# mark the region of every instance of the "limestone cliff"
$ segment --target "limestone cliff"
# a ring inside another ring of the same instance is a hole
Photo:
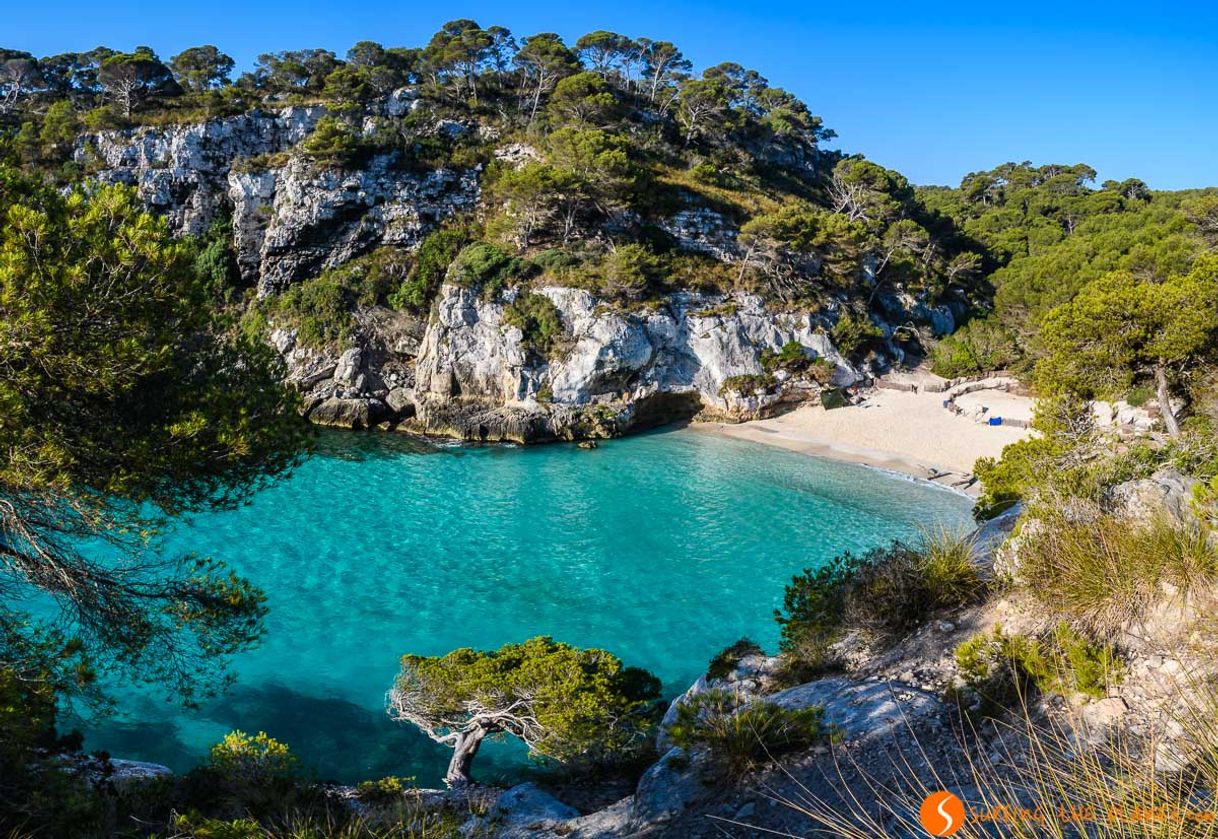
[[[292,107],[277,111],[261,111],[194,124],[103,132],[81,140],[76,156],[102,181],[134,185],[148,206],[167,218],[174,232],[199,235],[217,218],[231,213],[234,245],[244,280],[257,284],[261,294],[270,293],[334,267],[381,244],[412,248],[441,220],[454,213],[472,210],[479,196],[478,172],[447,169],[424,171],[402,167],[392,154],[374,155],[359,168],[342,171],[320,168],[306,159],[287,153],[310,134],[326,111],[323,107]]]
[[[686,291],[627,305],[580,289],[546,285],[532,289],[554,303],[562,323],[563,339],[544,359],[529,351],[521,331],[504,320],[505,309],[521,290],[513,287],[488,297],[449,281],[424,315],[364,307],[352,312],[354,328],[341,346],[306,346],[289,324],[272,322],[270,338],[288,363],[290,381],[305,394],[306,411],[318,423],[360,428],[383,425],[470,439],[532,441],[610,436],[701,413],[734,421],[764,416],[833,388],[848,386],[903,358],[903,342],[919,328],[938,335],[952,330],[960,307],[932,306],[897,287],[876,287],[869,295],[873,323],[882,333],[881,345],[853,363],[836,348],[828,335],[848,299],[844,294],[803,310],[739,291],[730,295]],[[231,220],[231,242],[243,281],[265,298],[386,245],[409,253],[446,218],[486,212],[481,193],[481,165],[431,169],[394,152],[375,152],[374,125],[397,124],[419,104],[406,88],[369,107],[364,123],[370,151],[341,169],[322,166],[297,149],[326,113],[320,105],[265,109],[199,123],[101,132],[80,139],[76,157],[100,181],[128,183],[180,234],[202,235],[217,220]],[[648,220],[629,210],[579,234],[593,247],[612,246],[612,229],[650,225],[670,238],[674,252],[699,255],[727,265],[742,260],[738,221],[689,192],[672,208]],[[465,135],[495,146],[494,128],[436,118],[422,130],[446,142]],[[763,369],[762,357],[792,342],[799,344],[805,361],[818,360],[814,377],[808,367]],[[491,158],[515,168],[540,154],[533,148],[512,142],[494,148]]]

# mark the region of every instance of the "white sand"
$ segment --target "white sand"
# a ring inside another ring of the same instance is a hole
[[[979,457],[999,457],[1004,446],[1030,435],[1028,430],[1005,426],[988,426],[952,413],[943,407],[943,394],[872,389],[866,392],[864,404],[827,411],[820,407],[805,406],[780,417],[735,425],[720,423],[696,423],[691,429],[722,434],[821,456],[884,468],[921,478],[947,472],[968,474]],[[969,395],[970,403],[988,405],[990,415],[1029,418],[1033,400],[999,391],[987,391]]]

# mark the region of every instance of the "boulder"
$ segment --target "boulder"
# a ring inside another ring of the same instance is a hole
[[[690,756],[682,749],[674,747],[644,773],[638,784],[631,807],[631,822],[635,829],[665,823],[679,815],[692,803],[710,791],[699,773],[698,764],[702,756]]]
[[[347,398],[332,396],[322,400],[307,411],[308,418],[316,424],[354,429],[367,429],[373,427],[388,417],[389,412],[386,404],[375,398]]]
[[[1157,471],[1147,478],[1124,483],[1112,488],[1110,500],[1113,508],[1130,517],[1147,520],[1159,515],[1165,515],[1175,522],[1184,523],[1196,523],[1197,519],[1191,505],[1192,493],[1197,481],[1172,468],[1168,467]]]
[[[865,741],[889,739],[908,727],[913,721],[931,719],[944,715],[947,707],[932,693],[898,682],[858,682],[843,676],[822,679],[773,694],[764,700],[788,709],[824,708],[823,721],[845,741]]]
[[[337,385],[351,387],[355,386],[361,371],[363,352],[358,348],[353,348],[345,351],[336,362],[332,376]]]
[[[538,837],[555,835],[554,831],[568,821],[579,817],[579,812],[559,801],[533,783],[524,783],[504,791],[497,799],[486,815],[472,819],[462,827],[463,835],[492,836],[498,839],[538,839]]]

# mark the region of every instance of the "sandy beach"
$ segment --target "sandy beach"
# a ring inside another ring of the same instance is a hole
[[[695,431],[721,434],[825,457],[874,466],[950,485],[961,483],[961,477],[969,475],[977,458],[999,456],[1004,446],[1029,436],[1029,430],[1007,426],[989,426],[950,412],[943,407],[943,394],[874,389],[866,391],[864,404],[827,411],[819,406],[806,406],[776,418],[738,424],[716,423],[696,423],[690,426]],[[1025,419],[1031,417],[1032,399],[999,391],[987,391],[960,397],[960,401],[986,405],[994,415]],[[958,487],[975,494],[978,486]]]

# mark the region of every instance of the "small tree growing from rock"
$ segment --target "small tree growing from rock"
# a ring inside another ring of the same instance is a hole
[[[451,788],[471,784],[470,767],[484,739],[491,734],[521,738],[533,756],[565,762],[580,761],[601,762],[626,755],[645,740],[654,721],[660,682],[653,674],[638,668],[624,667],[617,657],[601,649],[578,649],[543,636],[488,652],[464,648],[437,657],[407,655],[402,658],[402,669],[387,697],[390,718],[417,726],[432,739],[455,749],[444,780]]]

